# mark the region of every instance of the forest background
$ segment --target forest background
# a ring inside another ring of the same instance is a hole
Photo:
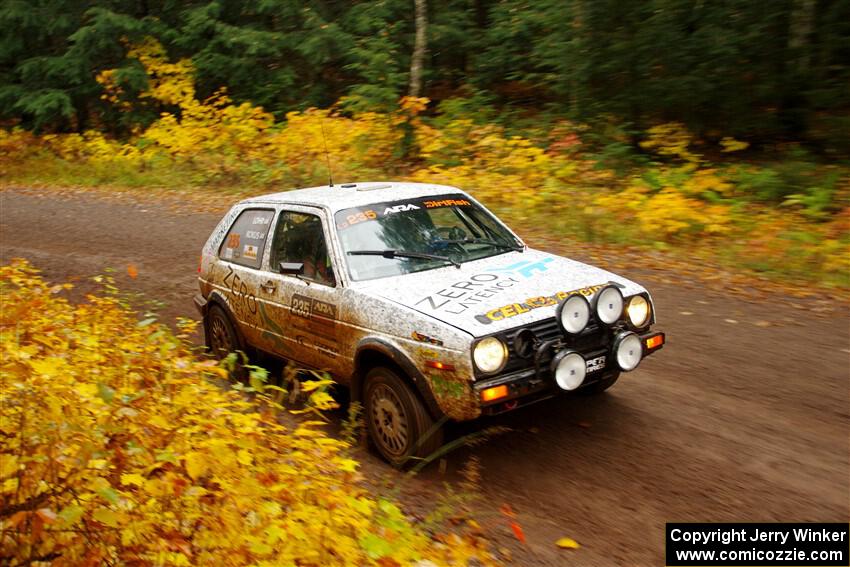
[[[635,2],[570,0],[190,1],[6,1],[0,9],[0,173],[7,184],[194,188],[253,193],[326,183],[323,128],[336,180],[401,179],[449,183],[467,189],[515,223],[545,226],[549,234],[587,241],[658,248],[780,279],[847,287],[850,268],[850,175],[850,4],[845,0],[781,0],[774,2],[666,0]]]

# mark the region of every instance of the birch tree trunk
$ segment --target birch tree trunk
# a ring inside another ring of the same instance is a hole
[[[425,57],[427,49],[427,0],[414,0],[415,12],[415,42],[411,62],[410,77],[409,96],[416,97],[421,96],[422,88],[422,75]]]

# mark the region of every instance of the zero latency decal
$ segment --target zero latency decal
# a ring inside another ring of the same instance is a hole
[[[501,267],[491,269],[486,272],[472,275],[466,280],[457,282],[417,301],[415,305],[425,304],[435,311],[442,311],[453,314],[460,314],[522,281],[519,277],[526,279],[548,270],[548,263],[552,262],[555,258],[545,258],[538,261],[525,260]]]

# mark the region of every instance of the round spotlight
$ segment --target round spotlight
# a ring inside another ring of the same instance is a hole
[[[557,318],[563,330],[570,334],[578,334],[586,328],[590,317],[590,306],[586,298],[581,295],[576,294],[568,297],[558,305]]]
[[[615,339],[613,347],[613,351],[618,365],[623,371],[630,371],[635,369],[639,364],[643,355],[643,348],[640,339],[635,333],[629,332],[622,332]]]
[[[476,366],[481,372],[488,374],[495,373],[502,369],[507,361],[508,355],[508,349],[504,342],[495,337],[487,337],[479,342],[474,348],[473,353],[473,359]]]
[[[616,322],[621,318],[623,312],[624,304],[623,296],[619,289],[613,286],[606,286],[597,293],[594,303],[596,316],[604,325],[611,325]]]
[[[552,361],[553,372],[557,385],[562,389],[566,391],[572,391],[579,387],[584,381],[586,374],[586,361],[581,355],[573,351],[562,351]]]
[[[630,298],[626,311],[630,322],[633,326],[639,328],[644,326],[649,321],[651,310],[649,303],[644,296],[637,295]]]

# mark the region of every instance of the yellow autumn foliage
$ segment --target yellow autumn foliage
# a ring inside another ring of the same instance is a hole
[[[422,156],[430,165],[412,172],[410,179],[415,181],[443,183],[468,188],[475,192],[477,196],[496,206],[500,205],[514,208],[518,211],[530,210],[545,201],[545,196],[539,189],[545,186],[553,168],[553,158],[526,139],[519,136],[506,136],[502,128],[494,125],[477,125],[470,120],[463,119],[452,121],[441,130],[422,124],[417,125],[416,134]]]
[[[697,199],[693,196],[711,188],[715,191],[723,187],[716,186],[722,182],[708,176],[693,176],[681,187],[666,185],[655,191],[639,178],[635,178],[626,189],[618,192],[604,192],[595,197],[593,202],[598,207],[614,215],[620,223],[637,223],[640,232],[647,237],[659,241],[676,241],[688,237],[705,237],[727,233],[732,229],[732,218],[729,205],[719,204],[711,205]]]
[[[48,285],[27,262],[17,261],[0,268],[0,291],[3,307],[0,317],[0,562],[6,565],[40,564],[65,565],[247,565],[318,566],[409,565],[425,559],[439,565],[493,564],[479,539],[450,533],[439,541],[419,531],[393,502],[375,496],[359,485],[358,464],[347,455],[345,442],[328,437],[310,421],[291,429],[280,424],[275,413],[209,382],[223,372],[214,362],[197,359],[189,347],[166,327],[150,320],[139,321],[112,295],[89,296],[87,302],[75,306],[61,297],[66,285]],[[182,333],[191,332],[191,325],[183,324]]]
[[[269,157],[275,160],[282,168],[281,173],[294,185],[301,186],[326,178],[328,159],[333,172],[337,179],[356,179],[358,175],[368,177],[372,172],[379,177],[381,171],[393,161],[393,151],[402,137],[402,132],[396,128],[398,117],[373,113],[363,113],[353,117],[346,117],[334,109],[309,109],[302,112],[291,112],[287,114],[285,127],[276,130],[269,140]]]
[[[647,139],[639,143],[642,148],[655,152],[660,156],[677,159],[690,164],[696,164],[701,161],[701,157],[689,149],[693,142],[693,137],[683,124],[675,122],[668,122],[651,127],[647,132]]]

